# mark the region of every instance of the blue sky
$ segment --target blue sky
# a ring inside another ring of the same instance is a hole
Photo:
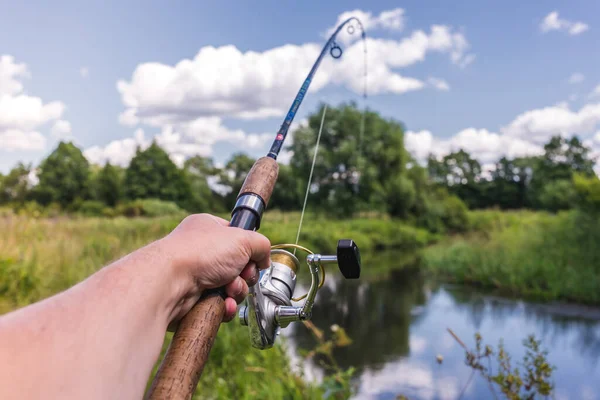
[[[156,135],[177,162],[198,152],[224,162],[233,151],[245,150],[256,157],[266,152],[296,91],[325,40],[323,34],[336,23],[339,15],[352,10],[368,24],[370,86],[369,107],[406,124],[408,146],[418,158],[464,146],[486,164],[502,154],[515,155],[540,152],[540,145],[554,134],[580,134],[595,149],[600,151],[600,97],[592,95],[600,83],[599,28],[591,16],[600,15],[600,3],[592,1],[566,2],[420,2],[416,1],[240,2],[235,7],[229,2],[4,2],[0,3],[0,149],[0,171],[7,172],[18,160],[37,162],[51,151],[60,138],[70,138],[83,148],[91,161],[126,164],[136,144],[145,145]],[[361,43],[348,43],[343,58],[325,62],[297,117],[298,122],[321,101],[336,102],[361,99],[354,89],[361,85],[362,62],[351,49]],[[396,25],[383,23],[387,14]]]

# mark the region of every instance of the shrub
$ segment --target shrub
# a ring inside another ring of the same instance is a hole
[[[178,206],[174,202],[164,201],[156,199],[139,199],[117,206],[115,214],[130,217],[146,216],[149,217],[172,216],[176,216],[185,214],[185,211]]]
[[[103,213],[105,206],[102,202],[94,200],[90,200],[84,201],[80,204],[78,211],[81,214],[85,216],[94,217],[103,216]]]

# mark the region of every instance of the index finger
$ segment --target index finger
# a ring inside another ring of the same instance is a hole
[[[257,232],[253,231],[243,231],[246,236],[245,246],[248,252],[250,260],[254,261],[259,269],[267,269],[270,265],[270,259],[271,245],[269,239]]]

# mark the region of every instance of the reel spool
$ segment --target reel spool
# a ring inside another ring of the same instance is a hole
[[[249,294],[245,305],[239,309],[239,319],[241,324],[249,327],[250,338],[253,347],[263,349],[272,347],[280,328],[288,326],[292,322],[309,320],[312,314],[312,310],[318,290],[323,286],[325,279],[325,272],[324,265],[336,263],[345,279],[356,279],[360,278],[361,263],[360,252],[355,242],[350,239],[343,239],[338,241],[336,255],[327,255],[315,254],[307,248],[293,244],[284,244],[272,246],[271,257],[271,267],[262,272],[259,282]],[[311,275],[311,285],[308,292],[302,296],[293,298],[298,270],[300,266],[300,262],[297,257],[286,249],[300,250],[307,253],[306,261]],[[298,301],[305,299],[303,306],[293,306],[292,301]]]

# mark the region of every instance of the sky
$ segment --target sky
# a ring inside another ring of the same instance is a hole
[[[367,29],[368,108],[405,124],[405,144],[417,159],[424,160],[429,153],[440,155],[463,147],[487,166],[500,157],[538,154],[551,135],[578,135],[600,156],[600,29],[592,15],[600,15],[599,1],[558,2],[398,1],[377,0],[365,1],[291,2],[269,1],[244,2],[72,1],[0,1],[0,172],[6,172],[20,161],[37,164],[55,148],[59,140],[71,140],[81,148],[90,162],[127,165],[137,146],[145,147],[154,139],[166,149],[177,164],[196,154],[212,157],[219,165],[240,150],[256,157],[265,155],[296,93],[332,29],[344,18],[356,15]],[[322,102],[334,104],[351,101],[362,102],[364,55],[360,36],[343,31],[337,38],[344,52],[340,59],[325,58],[296,117],[295,127]]]

